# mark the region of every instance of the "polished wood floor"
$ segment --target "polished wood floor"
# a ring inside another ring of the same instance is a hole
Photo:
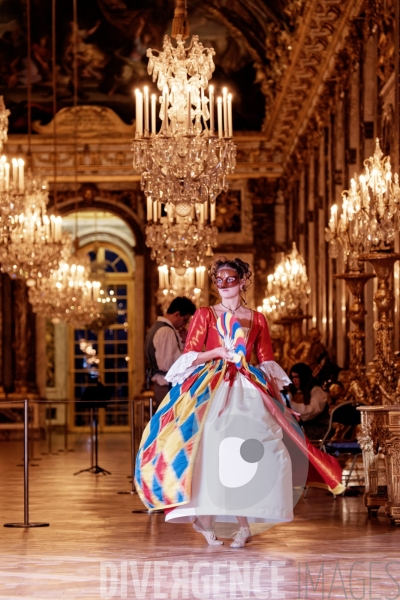
[[[90,465],[90,449],[86,434],[70,436],[70,444],[74,452],[57,452],[64,440],[55,436],[52,455],[41,456],[47,449],[46,442],[35,442],[34,456],[42,459],[30,468],[30,521],[49,521],[50,527],[30,530],[3,528],[4,523],[23,520],[23,470],[21,466],[22,442],[0,442],[0,600],[41,598],[45,599],[152,598],[293,598],[400,598],[400,530],[390,525],[382,512],[376,520],[369,520],[359,497],[340,498],[335,501],[321,490],[311,490],[308,497],[299,501],[293,523],[276,526],[258,537],[243,549],[230,549],[228,539],[223,547],[208,547],[203,538],[188,526],[164,523],[163,515],[132,514],[132,510],[142,508],[138,496],[118,495],[118,491],[129,489],[130,447],[128,434],[104,434],[100,436],[99,464],[113,473],[107,476],[84,473],[74,476],[75,471]],[[179,578],[183,583],[179,592]],[[148,574],[147,588],[144,578]]]

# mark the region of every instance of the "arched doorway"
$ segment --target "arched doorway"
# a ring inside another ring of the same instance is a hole
[[[86,386],[94,384],[94,378],[90,377],[87,359],[81,341],[89,342],[96,351],[98,373],[103,384],[113,389],[113,399],[107,408],[100,410],[99,419],[100,431],[123,431],[129,429],[128,408],[130,399],[140,391],[143,379],[143,345],[133,344],[134,340],[143,336],[143,313],[142,258],[135,255],[136,240],[130,226],[118,216],[109,212],[92,210],[68,214],[64,219],[64,227],[79,243],[79,248],[90,256],[95,278],[102,280],[103,287],[116,298],[117,312],[116,322],[99,331],[69,328],[68,337],[68,356],[69,360],[68,381],[68,396],[71,402],[69,418],[70,430],[81,431],[89,426],[89,414],[79,409],[79,401]]]
[[[70,363],[72,367],[70,374],[70,399],[73,399],[71,421],[75,430],[89,425],[89,412],[79,409],[79,401],[86,387],[95,385],[93,376],[97,373],[102,383],[112,389],[112,402],[104,409],[100,409],[99,420],[100,431],[118,431],[127,430],[129,421],[128,415],[130,398],[134,395],[133,373],[135,365],[133,350],[134,330],[133,324],[134,306],[134,283],[132,265],[127,255],[119,248],[108,242],[93,242],[82,248],[89,254],[91,261],[103,269],[103,285],[106,291],[116,298],[117,314],[116,322],[99,331],[84,329],[70,328]],[[89,342],[96,352],[96,357],[99,361],[94,369],[89,369],[88,358],[84,351],[82,342]]]

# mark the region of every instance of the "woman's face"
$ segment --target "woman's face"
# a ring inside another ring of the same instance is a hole
[[[222,267],[218,272],[215,280],[215,284],[218,289],[220,295],[222,299],[234,298],[235,296],[239,296],[241,283],[243,283],[238,274],[235,270],[228,267]]]
[[[294,372],[291,373],[291,378],[294,386],[298,389],[300,388],[300,379],[298,374]]]

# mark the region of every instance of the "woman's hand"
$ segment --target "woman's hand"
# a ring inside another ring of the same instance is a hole
[[[229,354],[228,350],[224,347],[218,347],[211,350],[199,353],[196,359],[192,364],[195,366],[206,363],[208,361],[220,358],[221,359],[226,360],[229,358]]]
[[[220,346],[222,347],[219,347],[215,348],[215,358],[219,358],[225,360],[229,359],[230,355],[229,351],[224,347]]]

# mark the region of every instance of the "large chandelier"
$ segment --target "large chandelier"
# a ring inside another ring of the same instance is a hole
[[[109,323],[113,321],[116,313],[116,299],[113,292],[107,293],[103,290],[99,281],[90,281],[90,261],[88,256],[82,257],[72,256],[59,263],[58,269],[54,269],[49,277],[43,277],[39,279],[34,287],[30,287],[28,294],[34,312],[44,317],[51,318],[54,323],[63,321],[75,327],[81,327],[92,326],[98,329],[104,326],[105,322]]]
[[[100,282],[89,282],[89,260],[78,261],[76,256],[71,256],[66,260],[60,262],[58,268],[53,270],[50,276],[41,278],[37,281],[35,286],[30,288],[28,293],[30,301],[33,307],[33,311],[44,317],[50,318],[55,322],[63,321],[70,322],[70,321],[83,304],[87,303],[90,296],[96,302],[99,295],[100,286]]]
[[[159,278],[159,289],[157,295],[157,300],[165,313],[174,298],[180,296],[185,296],[191,299],[198,308],[203,299],[202,295],[202,291],[204,287],[206,266],[199,266],[195,268],[189,267],[181,275],[174,267],[170,268],[166,265],[158,266]]]
[[[268,295],[263,304],[263,310],[272,318],[276,317],[301,315],[303,305],[308,303],[309,297],[311,290],[308,280],[304,258],[297,250],[296,244],[293,242],[292,251],[286,256],[282,253],[280,262],[275,267],[274,273],[268,276],[267,281],[267,289]]]
[[[23,277],[32,284],[36,278],[49,275],[52,270],[58,266],[58,262],[67,252],[68,239],[62,236],[62,221],[61,217],[48,216],[46,208],[48,197],[47,184],[37,175],[33,174],[30,169],[25,174],[25,164],[22,158],[13,158],[9,164],[5,155],[0,160],[0,253],[1,271],[8,273],[14,277]],[[9,111],[5,109],[3,97],[0,97],[0,147],[7,140]]]
[[[197,36],[193,36],[190,44],[187,48],[181,34],[176,37],[176,48],[172,44],[170,38],[165,36],[162,51],[146,50],[149,58],[148,71],[162,94],[159,98],[161,126],[160,131],[156,131],[156,95],[149,96],[149,89],[145,87],[143,93],[136,90],[136,136],[132,144],[134,170],[142,175],[142,187],[149,203],[175,204],[179,206],[179,216],[189,216],[192,204],[214,203],[219,193],[228,188],[227,177],[235,169],[236,155],[236,146],[233,141],[232,122],[232,97],[224,87],[222,97],[217,99],[217,130],[215,130],[215,100],[214,89],[210,85],[208,97],[205,93],[215,67],[213,60],[214,49],[204,48]]]
[[[214,226],[215,216],[215,203],[209,212],[208,201],[204,204],[193,206],[189,216],[183,217],[178,215],[178,208],[171,204],[168,205],[167,216],[154,215],[154,219],[146,227],[146,245],[151,248],[151,258],[159,264],[174,268],[181,277],[189,267],[195,268],[201,265],[204,256],[213,256],[212,248],[217,245],[218,229]]]
[[[20,179],[24,202],[19,213],[15,209],[4,218],[0,232],[0,253],[1,271],[9,274],[13,277],[23,277],[32,285],[37,278],[49,276],[53,269],[57,269],[59,262],[68,255],[70,242],[68,234],[62,234],[62,217],[47,216],[46,205],[48,201],[47,184],[29,171],[25,181],[23,160],[21,161],[19,170],[22,175]]]
[[[342,213],[338,216],[338,208],[336,204],[331,207],[329,226],[326,230],[326,240],[329,244],[329,253],[332,258],[337,258],[342,250],[345,263],[350,271],[360,271],[360,256],[368,253],[393,250],[394,245],[395,233],[400,230],[400,192],[399,179],[397,174],[392,175],[390,157],[384,156],[379,144],[379,139],[376,139],[376,148],[373,156],[364,161],[365,170],[363,174],[359,176],[355,174],[351,182],[350,189],[342,192]]]

